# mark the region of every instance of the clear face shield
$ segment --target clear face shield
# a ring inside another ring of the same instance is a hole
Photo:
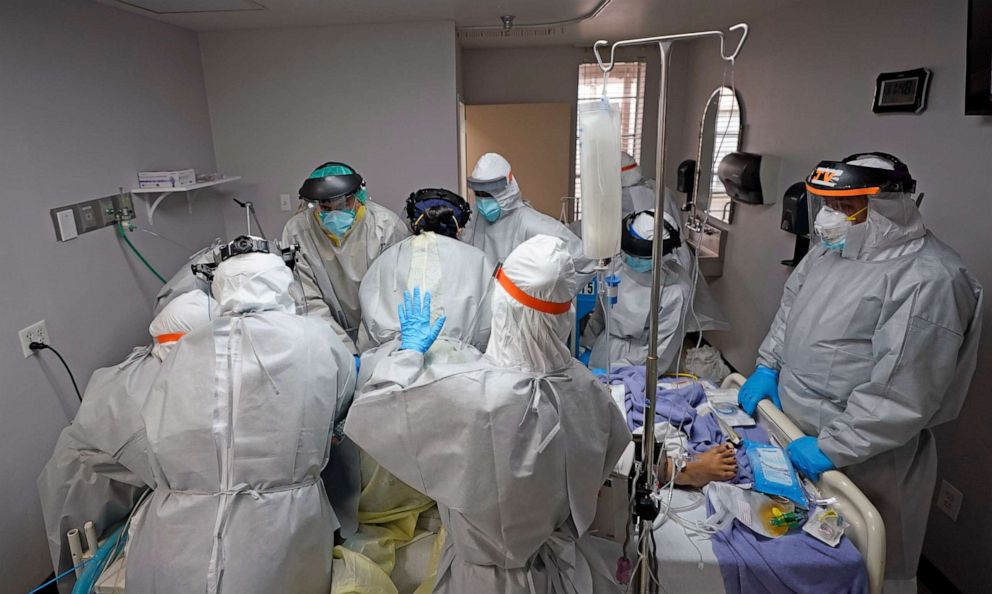
[[[906,235],[919,235],[923,232],[917,230],[921,225],[915,194],[903,192],[881,192],[869,195],[844,197],[826,196],[807,191],[811,234],[826,247],[833,249],[842,249],[855,234],[872,245],[888,243]]]
[[[925,232],[914,199],[916,184],[905,164],[892,155],[878,152],[854,154],[841,161],[821,161],[805,181],[807,193],[811,234],[827,248],[862,254],[917,237]]]
[[[811,235],[827,247],[833,249],[839,249],[843,247],[848,232],[853,226],[866,222],[870,211],[870,199],[867,195],[857,196],[826,196],[807,190],[807,200],[809,211]]]
[[[469,180],[467,184],[477,198],[493,198],[502,195],[507,189],[509,182],[506,177],[501,177],[494,180],[483,181],[479,180]]]
[[[323,200],[316,203],[317,206],[321,211],[328,212],[344,210],[353,210],[357,207],[358,199],[354,194],[349,196],[327,200]]]

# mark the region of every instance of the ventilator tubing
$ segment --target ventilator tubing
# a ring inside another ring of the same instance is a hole
[[[103,572],[110,554],[116,549],[123,546],[128,536],[124,531],[126,524],[122,524],[107,537],[101,546],[96,546],[95,531],[93,542],[88,544],[91,551],[95,550],[92,557],[77,579],[71,594],[90,594],[97,580]]]
[[[605,259],[614,257],[619,250],[621,226],[621,180],[620,111],[604,97],[599,100],[579,106],[579,141],[581,181],[581,226],[584,255],[592,259]]]

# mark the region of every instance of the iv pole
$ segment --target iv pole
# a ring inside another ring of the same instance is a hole
[[[748,24],[740,23],[730,27],[729,31],[742,30],[741,37],[732,54],[728,56],[725,51],[725,34],[721,31],[708,31],[615,41],[610,48],[609,64],[604,64],[600,55],[600,48],[608,44],[606,40],[596,41],[593,47],[598,66],[606,76],[613,68],[616,48],[625,46],[659,44],[661,70],[658,109],[654,234],[652,262],[652,280],[650,306],[649,347],[646,363],[645,400],[648,406],[644,416],[644,431],[642,443],[642,485],[634,485],[650,493],[653,488],[655,467],[654,458],[655,437],[653,428],[656,408],[658,365],[658,335],[660,296],[664,272],[661,265],[663,226],[665,175],[667,98],[671,48],[673,42],[710,37],[719,37],[721,59],[734,63],[749,33]],[[649,573],[648,539],[639,538],[639,593],[648,594],[652,577]],[[641,532],[653,530],[653,518],[641,520]]]

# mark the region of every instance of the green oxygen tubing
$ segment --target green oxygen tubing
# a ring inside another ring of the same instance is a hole
[[[165,285],[167,281],[147,260],[134,245],[127,236],[121,222],[117,222],[117,227],[119,235],[144,265],[150,271]]]

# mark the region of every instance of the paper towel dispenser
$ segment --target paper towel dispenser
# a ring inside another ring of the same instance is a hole
[[[772,204],[776,201],[777,167],[777,159],[760,154],[741,152],[731,152],[722,159],[719,165],[717,173],[726,190],[727,194],[735,201],[753,205]]]
[[[801,236],[809,236],[809,216],[805,186],[805,182],[797,182],[789,187],[784,194],[782,206],[782,215],[780,227],[784,231]]]
[[[780,226],[782,230],[796,235],[793,256],[791,260],[782,260],[782,264],[794,268],[808,252],[810,241],[809,237],[810,231],[810,222],[805,182],[798,182],[791,185],[786,191],[783,197],[782,208],[782,214]]]
[[[684,211],[689,211],[694,203],[695,189],[693,186],[696,169],[696,160],[685,160],[677,167],[676,186],[677,191],[686,195]]]

